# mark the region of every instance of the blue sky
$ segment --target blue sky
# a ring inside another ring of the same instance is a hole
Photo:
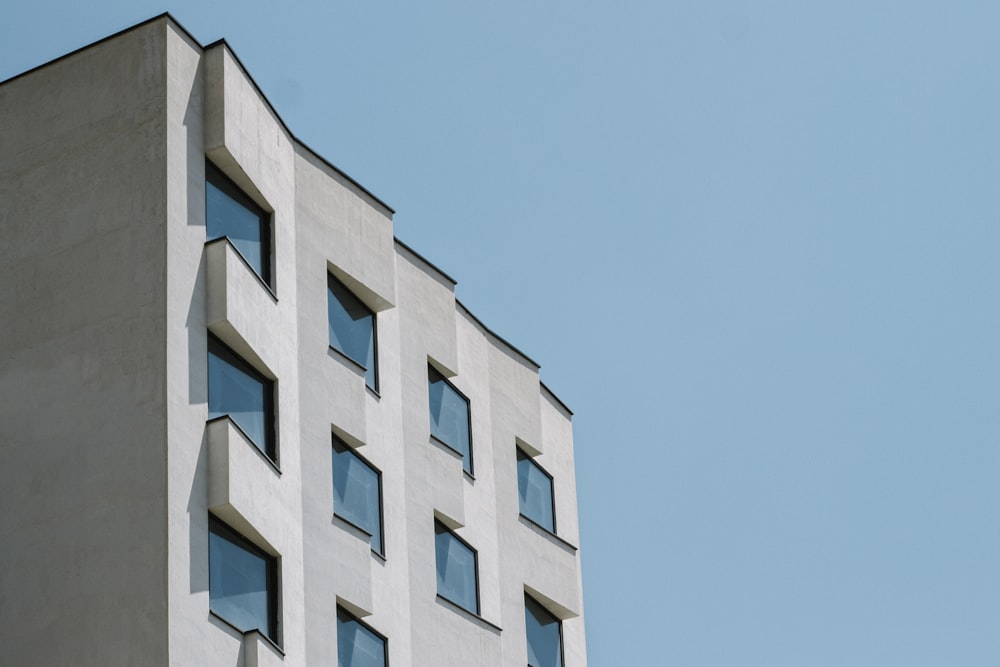
[[[574,409],[590,665],[598,666],[1000,665],[1000,154],[1000,4],[988,2],[855,1],[537,2],[178,2],[165,5],[136,0],[90,4],[8,0],[0,8],[0,80],[168,9],[203,44],[225,36],[296,135],[396,208],[396,234],[459,280],[458,295],[482,320],[542,364],[542,379]]]

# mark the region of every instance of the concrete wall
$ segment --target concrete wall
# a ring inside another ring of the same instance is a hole
[[[287,665],[305,665],[303,590],[296,265],[293,141],[224,43],[205,51],[169,23],[169,230],[168,417],[171,439],[168,455],[170,664],[247,664],[280,659]],[[279,641],[285,656],[258,633],[242,634],[209,612],[208,571],[208,516],[210,512],[280,561]],[[266,460],[227,420],[207,424],[207,336],[209,331],[275,383],[277,466]],[[205,245],[205,156],[272,214],[272,285],[265,285],[225,240]]]
[[[167,599],[165,587],[166,518],[166,252],[166,29],[157,21],[0,85],[0,283],[0,342],[0,453],[0,623],[4,665],[163,665],[167,650]]]
[[[0,217],[5,243],[0,246],[0,274],[10,288],[0,293],[0,449],[0,507],[17,509],[0,515],[0,626],[10,664],[179,665],[320,665],[337,663],[336,607],[343,606],[387,637],[392,667],[522,667],[526,662],[523,597],[526,591],[563,620],[567,667],[586,664],[570,413],[539,382],[537,366],[486,328],[455,299],[454,281],[394,239],[391,210],[293,138],[224,42],[204,49],[168,17],[162,17],[0,87]],[[279,637],[278,647],[256,632],[242,633],[209,612],[208,515],[217,516],[280,562]],[[207,423],[207,339],[210,331],[276,384],[277,461],[267,461],[226,418]],[[272,215],[272,282],[265,285],[225,240],[205,244],[205,157]],[[333,515],[331,434],[347,442],[382,472],[384,557],[371,552],[366,534]],[[377,314],[378,393],[366,387],[363,370],[328,346],[326,274],[333,274]],[[436,596],[434,519],[445,522],[478,551],[480,613],[469,615]],[[460,456],[430,438],[427,365],[441,371],[471,402],[474,477],[464,473]],[[555,477],[557,536],[518,517],[516,443]]]

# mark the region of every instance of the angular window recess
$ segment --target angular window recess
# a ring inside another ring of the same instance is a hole
[[[555,528],[553,485],[553,478],[518,447],[517,449],[517,466],[520,513],[528,519],[545,529],[554,534]]]
[[[329,345],[343,354],[365,369],[365,379],[367,386],[374,391],[378,391],[376,340],[376,318],[374,313],[368,308],[336,278],[328,273],[328,315]]]
[[[525,594],[525,622],[527,642],[528,667],[563,667],[562,637],[560,620],[529,596]]]
[[[216,167],[206,161],[206,228],[207,242],[226,236],[240,254],[267,285],[271,285],[270,214],[258,205]]]
[[[463,469],[471,475],[473,471],[471,441],[471,421],[469,400],[459,392],[440,374],[433,367],[429,367],[428,373],[429,381],[429,400],[431,435],[436,439],[463,456]]]
[[[387,661],[386,638],[376,632],[343,609],[338,606],[337,615],[338,667],[387,667]]]
[[[381,473],[337,437],[333,436],[332,472],[334,496],[334,513],[347,521],[371,534],[371,549],[380,555],[384,555],[383,544],[382,519]]]
[[[277,461],[274,431],[273,382],[262,375],[213,336],[208,335],[208,400],[209,420],[227,415],[257,447],[273,461]]]
[[[213,612],[243,632],[258,630],[278,644],[277,599],[277,560],[258,548],[219,520],[210,515],[209,520],[209,577],[210,607]]]
[[[474,614],[479,615],[477,552],[436,519],[435,524],[436,570],[437,574],[437,592],[440,596]]]

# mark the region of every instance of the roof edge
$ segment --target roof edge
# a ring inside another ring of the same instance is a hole
[[[391,216],[395,214],[395,210],[343,170],[335,165],[309,146],[293,133],[238,56],[230,44],[223,38],[204,45],[169,12],[164,12],[92,42],[12,76],[0,82],[1,86],[27,76],[40,70],[70,58],[92,48],[158,21],[166,19],[195,44],[205,51],[221,45],[228,51],[282,128],[296,144],[313,155],[344,178]]]
[[[539,364],[526,354],[486,325],[459,300],[456,297],[455,301],[457,306],[490,336],[494,338],[500,343],[532,365],[537,369],[542,368]]]
[[[221,38],[201,47],[205,51],[219,47],[224,48],[232,57],[244,75],[283,129],[296,144],[313,155],[327,166],[343,177],[380,207],[387,211],[390,216],[395,215],[395,210],[342,169],[338,167],[304,142],[290,129],[239,57],[233,48],[225,38]]]
[[[540,380],[540,384],[542,389],[560,406],[568,413],[571,418],[574,414],[573,411],[555,394],[545,383]]]
[[[456,280],[442,270],[432,262],[395,236],[394,237],[394,243],[424,263],[429,267],[454,286],[458,284]]]
[[[194,42],[200,46],[200,42],[168,12],[164,12],[132,25],[49,60],[1,81],[0,86],[4,85],[70,58],[82,52],[122,36],[130,32],[144,27],[159,20],[166,19],[172,23]]]

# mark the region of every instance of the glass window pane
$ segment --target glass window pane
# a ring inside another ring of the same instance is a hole
[[[332,276],[328,275],[328,318],[329,344],[366,369],[366,382],[372,389],[376,389],[375,334],[375,318],[373,313],[342,284]]]
[[[366,627],[342,610],[338,608],[338,667],[386,667],[386,643],[384,639]]]
[[[525,600],[525,619],[529,667],[562,667],[561,630],[560,621],[534,600],[526,595]]]
[[[429,373],[429,398],[431,435],[463,455],[463,466],[466,472],[472,473],[472,468],[469,404],[467,399],[459,393],[437,373],[431,369]]]
[[[383,553],[382,544],[380,476],[378,472],[364,461],[344,444],[335,439],[334,444],[332,469],[334,490],[334,513],[369,532],[372,536],[371,541],[371,548],[378,553]]]
[[[212,165],[206,165],[206,232],[207,240],[227,237],[258,275],[267,282],[269,278],[267,262],[269,253],[266,237],[269,220],[268,214],[245,195]]]
[[[228,415],[260,450],[274,459],[269,423],[270,382],[257,377],[238,365],[235,356],[220,344],[210,338],[208,358],[209,419]]]
[[[210,528],[209,553],[210,568],[209,581],[211,610],[244,632],[257,629],[272,638],[274,625],[272,611],[274,607],[269,589],[271,560],[247,549],[227,535],[228,530],[219,528],[213,521]]]
[[[436,522],[436,552],[437,592],[443,597],[473,613],[478,614],[477,572],[476,555],[474,551],[462,542],[441,524]]]
[[[536,464],[519,450],[517,463],[520,510],[522,514],[541,526],[554,533],[555,529],[553,507],[553,491],[551,478]]]

